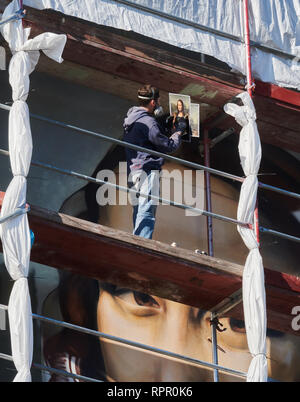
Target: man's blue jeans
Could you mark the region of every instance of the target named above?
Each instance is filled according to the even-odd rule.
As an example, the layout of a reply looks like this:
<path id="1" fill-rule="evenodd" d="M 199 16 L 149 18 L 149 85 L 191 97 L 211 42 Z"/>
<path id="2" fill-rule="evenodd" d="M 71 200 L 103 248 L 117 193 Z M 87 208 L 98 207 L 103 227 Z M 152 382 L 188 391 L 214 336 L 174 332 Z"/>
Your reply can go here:
<path id="1" fill-rule="evenodd" d="M 139 236 L 150 239 L 152 239 L 155 223 L 155 219 L 158 200 L 154 199 L 151 199 L 150 195 L 159 196 L 159 180 L 160 172 L 155 170 L 146 173 L 145 171 L 138 171 L 131 175 L 131 178 L 133 185 L 132 189 L 148 196 L 147 197 L 132 195 L 131 197 L 133 208 L 133 234 Z"/>

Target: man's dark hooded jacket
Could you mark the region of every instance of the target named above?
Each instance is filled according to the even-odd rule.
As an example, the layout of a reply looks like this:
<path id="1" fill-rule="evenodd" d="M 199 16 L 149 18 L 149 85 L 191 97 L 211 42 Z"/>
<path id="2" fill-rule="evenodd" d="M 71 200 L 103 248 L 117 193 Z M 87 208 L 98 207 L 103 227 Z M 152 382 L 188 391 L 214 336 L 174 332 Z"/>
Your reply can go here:
<path id="1" fill-rule="evenodd" d="M 170 153 L 176 150 L 180 145 L 181 141 L 179 133 L 175 133 L 169 138 L 164 134 L 162 129 L 159 125 L 155 118 L 142 107 L 135 107 L 130 108 L 124 122 L 124 141 L 152 150 L 164 153 Z M 152 155 L 146 152 L 138 151 L 126 148 L 126 153 L 128 169 L 128 173 L 138 170 L 142 170 L 149 172 L 152 170 L 161 170 L 165 158 Z"/>

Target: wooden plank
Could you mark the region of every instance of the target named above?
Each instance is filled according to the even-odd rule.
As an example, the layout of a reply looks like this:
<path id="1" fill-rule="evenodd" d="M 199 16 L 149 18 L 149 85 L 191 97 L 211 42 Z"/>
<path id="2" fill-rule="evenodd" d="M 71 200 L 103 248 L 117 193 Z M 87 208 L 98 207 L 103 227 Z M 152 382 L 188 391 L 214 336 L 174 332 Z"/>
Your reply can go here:
<path id="1" fill-rule="evenodd" d="M 300 95 L 298 91 L 284 88 L 274 85 L 275 84 L 266 83 L 256 80 L 255 83 L 255 91 L 254 89 L 255 94 L 260 95 L 264 97 L 271 98 L 275 100 L 278 100 L 287 104 L 296 106 L 300 107 Z"/>
<path id="2" fill-rule="evenodd" d="M 232 86 L 201 74 L 200 72 L 188 71 L 179 67 L 175 67 L 168 63 L 163 63 L 159 60 L 153 60 L 147 57 L 130 53 L 125 50 L 119 50 L 103 44 L 85 39 L 79 40 L 68 34 L 68 39 L 63 56 L 64 59 L 84 66 L 98 70 L 141 84 L 146 82 L 150 82 L 154 84 L 162 90 L 170 93 L 170 87 L 173 92 L 191 94 L 194 102 L 205 103 L 215 106 L 222 107 L 227 101 L 235 96 L 243 90 L 241 86 Z M 35 30 L 35 34 L 39 34 L 43 30 Z"/>
<path id="3" fill-rule="evenodd" d="M 100 280 L 142 291 L 187 304 L 200 306 L 204 309 L 208 309 L 223 299 L 225 295 L 231 294 L 241 287 L 240 266 L 224 262 L 220 260 L 204 256 L 199 256 L 189 251 L 169 246 L 162 243 L 141 238 L 119 231 L 61 214 L 58 214 L 38 208 L 32 208 L 29 217 L 31 227 L 35 234 L 36 241 L 32 251 L 32 258 L 37 262 L 91 277 Z"/>
<path id="4" fill-rule="evenodd" d="M 51 75 L 61 79 L 65 80 L 97 90 L 130 100 L 134 104 L 136 104 L 137 98 L 137 92 L 141 84 L 119 76 L 113 75 L 109 72 L 102 71 L 65 60 L 61 65 L 51 60 L 45 56 L 41 56 L 37 67 L 37 71 Z M 200 119 L 201 123 L 214 113 L 220 108 L 210 105 L 204 103 L 200 103 Z M 160 89 L 160 102 L 165 111 L 169 109 L 169 101 L 168 92 Z"/>
<path id="5" fill-rule="evenodd" d="M 55 268 L 66 270 L 81 275 L 86 276 L 193 306 L 206 310 L 210 310 L 215 306 L 241 288 L 243 267 L 217 258 L 196 254 L 192 251 L 173 247 L 157 241 L 145 239 L 120 231 L 55 212 L 32 206 L 29 215 L 30 226 L 35 234 L 35 242 L 30 256 L 33 261 Z M 283 273 L 265 269 L 265 275 L 268 323 L 269 328 L 294 334 L 299 336 L 300 334 L 291 328 L 291 308 L 300 304 L 300 278 Z M 239 304 L 225 315 L 239 319 L 243 319 L 242 305 Z"/>

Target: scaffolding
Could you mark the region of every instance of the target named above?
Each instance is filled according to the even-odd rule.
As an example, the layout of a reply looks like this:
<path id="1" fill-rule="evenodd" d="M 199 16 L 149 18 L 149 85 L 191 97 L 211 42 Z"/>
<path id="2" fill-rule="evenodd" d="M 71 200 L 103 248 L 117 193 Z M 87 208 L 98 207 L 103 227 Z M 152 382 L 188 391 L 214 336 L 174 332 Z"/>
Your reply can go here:
<path id="1" fill-rule="evenodd" d="M 208 128 L 204 127 L 204 151 L 205 161 L 204 165 L 194 163 L 169 155 L 151 150 L 109 137 L 105 135 L 81 128 L 37 115 L 31 114 L 33 118 L 87 135 L 118 145 L 140 151 L 144 151 L 148 153 L 183 165 L 193 169 L 203 170 L 205 173 L 207 210 L 200 210 L 196 208 L 159 197 L 151 196 L 155 200 L 186 210 L 194 211 L 207 217 L 208 249 L 208 255 L 213 257 L 212 219 L 219 219 L 226 222 L 252 229 L 252 222 L 242 222 L 232 218 L 213 213 L 212 209 L 210 189 L 210 173 L 215 175 L 243 183 L 244 178 L 210 168 L 209 141 Z M 178 359 L 212 369 L 214 373 L 214 382 L 219 381 L 218 373 L 220 371 L 244 378 L 247 374 L 218 365 L 217 342 L 217 334 L 218 316 L 231 308 L 241 301 L 241 295 L 239 291 L 226 303 L 216 307 L 211 313 L 212 335 L 212 356 L 213 363 L 209 363 L 145 345 L 71 324 L 34 314 L 31 315 L 35 319 L 103 338 Z M 245 0 L 245 8 L 247 25 L 245 40 L 214 30 L 209 30 L 210 32 L 223 37 L 245 43 L 247 50 L 248 67 L 247 82 L 247 90 L 252 96 L 253 83 L 251 73 L 250 45 L 289 58 L 295 56 L 250 41 L 247 11 L 247 0 Z M 147 197 L 147 195 L 123 186 L 118 185 L 82 174 L 38 161 L 31 161 L 32 165 L 58 172 L 58 173 L 75 177 L 82 180 L 100 185 L 110 185 L 121 191 L 134 193 L 142 197 Z M 135 7 L 143 11 L 150 12 L 197 29 L 206 30 L 209 28 L 174 17 L 165 14 L 124 0 L 113 0 L 119 3 Z M 259 232 L 270 234 L 300 243 L 300 238 L 295 236 L 259 226 L 256 212 L 256 234 L 259 243 Z M 51 372 L 55 372 L 84 381 L 96 381 L 98 380 L 64 372 L 34 363 L 33 367 Z M 275 192 L 298 199 L 300 195 L 283 189 L 259 183 L 259 188 Z M 0 223 L 24 213 L 29 212 L 30 208 L 27 204 L 25 207 L 18 208 L 14 213 L 2 218 Z M 2 23 L 8 22 L 14 19 L 25 17 L 22 11 Z M 11 360 L 11 356 L 0 353 L 0 358 Z M 8 151 L 0 149 L 0 155 L 9 156 Z M 10 107 L 0 103 L 0 108 L 9 111 Z M 0 305 L 0 309 L 6 310 L 7 306 Z"/>
<path id="2" fill-rule="evenodd" d="M 150 196 L 161 203 L 166 203 L 185 210 L 189 210 L 207 216 L 208 246 L 208 255 L 213 257 L 212 219 L 218 219 L 232 224 L 250 227 L 250 223 L 238 221 L 232 218 L 212 213 L 211 208 L 210 193 L 209 174 L 215 174 L 222 177 L 228 178 L 243 183 L 243 178 L 210 168 L 209 161 L 208 130 L 204 129 L 205 157 L 205 165 L 201 165 L 169 155 L 164 154 L 131 144 L 94 132 L 37 115 L 32 114 L 31 117 L 55 125 L 63 127 L 83 135 L 91 135 L 99 139 L 134 149 L 145 151 L 156 156 L 161 156 L 172 161 L 175 161 L 191 168 L 205 171 L 207 183 L 206 189 L 207 205 L 207 210 L 200 210 L 196 208 L 159 197 Z M 214 308 L 211 314 L 212 332 L 212 347 L 213 363 L 209 363 L 154 348 L 144 345 L 122 339 L 67 323 L 44 317 L 33 314 L 31 317 L 67 328 L 74 329 L 115 341 L 144 349 L 149 350 L 168 356 L 173 357 L 198 364 L 204 367 L 208 367 L 214 371 L 214 382 L 219 381 L 218 371 L 225 372 L 242 377 L 246 377 L 246 374 L 218 365 L 217 348 L 217 337 L 218 317 L 231 309 L 236 305 L 241 302 L 241 293 L 239 290 L 236 295 L 232 295 L 229 299 Z M 128 192 L 132 192 L 142 197 L 147 197 L 147 195 L 126 187 L 115 184 L 66 169 L 61 168 L 44 163 L 32 160 L 32 165 L 57 172 L 59 174 L 68 175 L 82 180 L 100 185 L 109 185 L 121 191 Z M 262 227 L 260 227 L 260 231 L 284 238 L 296 242 L 300 242 L 300 238 Z M 262 189 L 273 191 L 298 199 L 300 195 L 280 188 L 265 185 L 260 183 Z M 83 381 L 94 381 L 94 379 L 86 378 L 83 376 L 76 376 L 53 369 L 40 366 L 35 363 L 33 367 L 70 376 Z M 27 207 L 18 209 L 12 216 L 3 217 L 2 220 L 11 219 L 14 215 L 29 212 L 31 206 L 27 205 Z M 9 111 L 10 107 L 6 105 L 0 104 L 0 108 Z M 0 154 L 4 156 L 9 156 L 8 151 L 0 150 Z M 0 357 L 10 360 L 12 358 L 2 354 Z M 2 309 L 7 309 L 3 305 Z"/>

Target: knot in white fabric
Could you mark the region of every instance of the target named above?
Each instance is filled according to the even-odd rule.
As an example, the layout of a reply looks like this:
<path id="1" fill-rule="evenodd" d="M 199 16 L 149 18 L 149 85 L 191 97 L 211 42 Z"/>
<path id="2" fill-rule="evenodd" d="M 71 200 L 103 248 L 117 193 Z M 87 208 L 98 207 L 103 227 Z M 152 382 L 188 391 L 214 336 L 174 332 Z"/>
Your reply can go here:
<path id="1" fill-rule="evenodd" d="M 250 120 L 256 120 L 256 112 L 252 99 L 249 94 L 248 92 L 243 92 L 236 96 L 241 99 L 244 105 L 244 106 L 241 107 L 245 113 L 249 121 Z"/>
<path id="2" fill-rule="evenodd" d="M 248 244 L 247 245 L 249 249 L 249 253 L 248 255 L 252 252 L 256 253 L 259 252 L 259 245 L 256 239 L 255 233 L 254 229 L 252 229 L 252 233 L 253 241 Z"/>
<path id="3" fill-rule="evenodd" d="M 11 49 L 12 55 L 14 55 L 19 52 L 23 51 L 24 50 L 20 47 L 22 46 L 18 46 L 18 47 Z"/>
<path id="4" fill-rule="evenodd" d="M 14 103 L 18 102 L 22 102 L 26 103 L 26 99 L 27 99 L 29 93 L 29 89 L 28 88 L 28 92 L 25 92 L 21 94 L 17 95 L 16 90 L 15 92 L 13 88 L 13 96 L 17 96 L 17 97 L 13 99 Z"/>
<path id="5" fill-rule="evenodd" d="M 16 282 L 20 280 L 24 280 L 25 278 L 27 281 L 27 276 L 26 274 L 28 270 L 26 268 L 23 264 L 19 264 L 17 269 L 12 272 L 11 273 L 12 279 Z"/>
<path id="6" fill-rule="evenodd" d="M 252 354 L 252 357 L 255 358 L 259 356 L 263 356 L 266 357 L 266 353 L 259 353 L 255 354 Z"/>
<path id="7" fill-rule="evenodd" d="M 254 111 L 248 107 L 244 107 L 244 112 L 246 116 L 248 123 L 250 123 L 256 120 L 256 115 L 255 111 Z"/>

